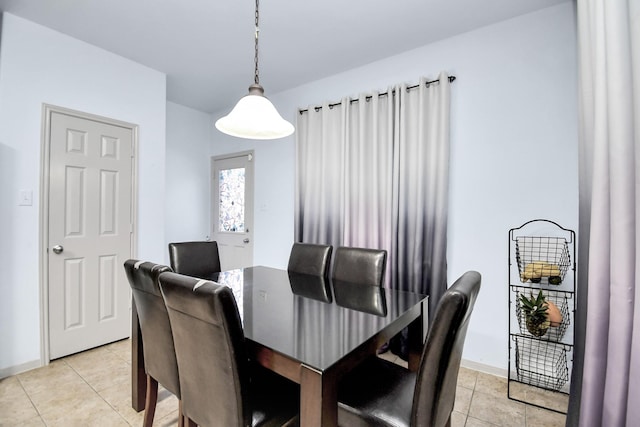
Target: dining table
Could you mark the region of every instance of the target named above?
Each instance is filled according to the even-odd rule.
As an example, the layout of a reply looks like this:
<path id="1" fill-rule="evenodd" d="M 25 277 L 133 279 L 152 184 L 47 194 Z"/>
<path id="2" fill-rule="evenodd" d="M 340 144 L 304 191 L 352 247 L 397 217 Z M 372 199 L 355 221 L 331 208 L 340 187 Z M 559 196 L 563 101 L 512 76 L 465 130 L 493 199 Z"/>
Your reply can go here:
<path id="1" fill-rule="evenodd" d="M 340 379 L 364 360 L 376 354 L 393 337 L 407 328 L 408 369 L 417 372 L 427 328 L 428 296 L 418 293 L 375 286 L 333 282 L 326 278 L 291 273 L 286 270 L 262 266 L 256 266 L 220 272 L 211 280 L 232 288 L 242 321 L 246 343 L 250 359 L 300 385 L 300 403 L 299 426 L 336 426 L 338 417 L 338 387 Z M 143 344 L 134 303 L 132 306 L 132 407 L 137 411 L 143 410 L 146 392 L 146 377 L 144 367 Z"/>

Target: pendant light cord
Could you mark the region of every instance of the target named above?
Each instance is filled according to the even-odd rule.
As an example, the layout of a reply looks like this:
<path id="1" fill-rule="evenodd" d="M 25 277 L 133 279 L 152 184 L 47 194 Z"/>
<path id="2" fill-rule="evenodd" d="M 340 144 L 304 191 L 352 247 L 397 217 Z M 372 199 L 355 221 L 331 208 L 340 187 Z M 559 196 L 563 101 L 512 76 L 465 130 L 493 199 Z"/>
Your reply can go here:
<path id="1" fill-rule="evenodd" d="M 256 3 L 255 14 L 255 55 L 254 59 L 255 67 L 254 81 L 256 85 L 259 85 L 258 57 L 259 49 L 258 50 L 259 34 L 259 0 L 256 0 L 255 5 Z"/>

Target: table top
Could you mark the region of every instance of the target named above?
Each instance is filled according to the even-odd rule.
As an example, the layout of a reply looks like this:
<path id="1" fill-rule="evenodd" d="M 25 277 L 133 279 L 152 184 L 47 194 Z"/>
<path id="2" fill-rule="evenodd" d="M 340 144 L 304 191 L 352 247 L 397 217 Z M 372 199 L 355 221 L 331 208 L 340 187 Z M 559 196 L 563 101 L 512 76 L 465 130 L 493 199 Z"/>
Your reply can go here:
<path id="1" fill-rule="evenodd" d="M 313 276 L 290 274 L 285 270 L 259 266 L 221 272 L 212 279 L 231 288 L 235 296 L 244 328 L 245 337 L 284 355 L 321 371 L 326 370 L 363 343 L 428 298 L 422 294 L 344 283 L 332 283 L 325 279 Z"/>

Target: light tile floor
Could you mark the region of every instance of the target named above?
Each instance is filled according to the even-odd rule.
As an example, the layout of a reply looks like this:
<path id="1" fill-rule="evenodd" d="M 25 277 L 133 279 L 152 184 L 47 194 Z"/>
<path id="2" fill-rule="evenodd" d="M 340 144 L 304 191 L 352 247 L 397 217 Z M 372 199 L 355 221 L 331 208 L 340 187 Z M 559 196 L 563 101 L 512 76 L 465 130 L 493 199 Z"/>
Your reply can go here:
<path id="1" fill-rule="evenodd" d="M 451 423 L 452 427 L 516 426 L 537 427 L 565 427 L 565 415 L 552 411 L 512 400 L 507 397 L 507 379 L 462 367 L 459 372 L 455 403 Z M 560 393 L 551 392 L 512 382 L 511 396 L 546 407 L 550 407 L 560 410 L 566 410 L 568 402 L 568 396 Z M 391 353 L 384 353 L 381 357 L 406 366 L 406 362 Z"/>
<path id="2" fill-rule="evenodd" d="M 142 426 L 143 412 L 137 413 L 130 406 L 130 376 L 131 344 L 129 339 L 118 342 L 54 361 L 50 365 L 0 380 L 0 426 Z M 452 418 L 452 427 L 513 426 L 540 427 L 565 426 L 565 415 L 507 399 L 506 379 L 464 368 L 460 369 L 455 406 Z M 153 426 L 177 426 L 177 399 L 161 387 Z M 547 406 L 551 404 L 567 404 L 555 393 L 542 392 L 532 388 L 518 387 L 515 391 L 531 402 L 536 402 Z M 390 353 L 380 356 L 400 364 L 406 363 Z"/>

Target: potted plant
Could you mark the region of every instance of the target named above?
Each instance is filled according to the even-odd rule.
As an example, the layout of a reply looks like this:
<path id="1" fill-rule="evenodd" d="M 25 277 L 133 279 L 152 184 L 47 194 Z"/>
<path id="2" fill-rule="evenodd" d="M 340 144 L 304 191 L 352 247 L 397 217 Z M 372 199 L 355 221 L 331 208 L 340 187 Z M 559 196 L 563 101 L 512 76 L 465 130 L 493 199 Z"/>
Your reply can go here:
<path id="1" fill-rule="evenodd" d="M 520 304 L 525 316 L 525 323 L 528 331 L 533 335 L 537 337 L 544 336 L 550 326 L 550 322 L 548 314 L 548 305 L 545 297 L 541 289 L 535 298 L 531 292 L 528 298 L 524 293 L 520 295 Z"/>

